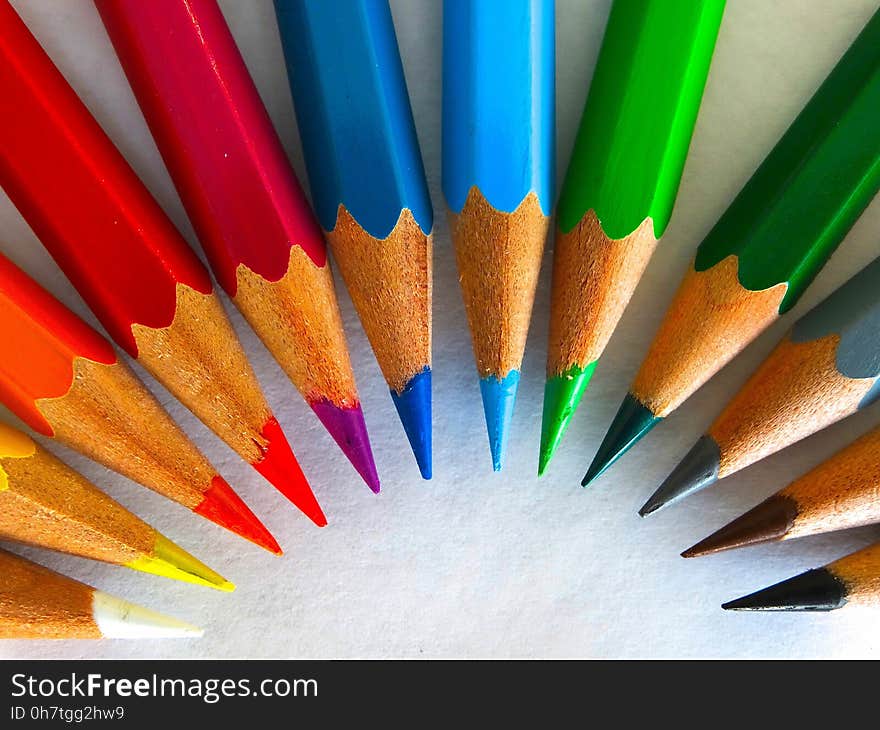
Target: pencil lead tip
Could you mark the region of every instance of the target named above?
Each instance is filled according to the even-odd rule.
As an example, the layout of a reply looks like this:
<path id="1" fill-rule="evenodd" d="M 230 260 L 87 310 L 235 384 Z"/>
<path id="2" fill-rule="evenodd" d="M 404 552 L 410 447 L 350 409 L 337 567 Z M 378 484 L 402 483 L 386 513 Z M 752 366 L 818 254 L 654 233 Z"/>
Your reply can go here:
<path id="1" fill-rule="evenodd" d="M 829 611 L 842 607 L 846 602 L 846 585 L 825 567 L 809 571 L 743 597 L 722 604 L 723 610 L 770 611 Z"/>
<path id="2" fill-rule="evenodd" d="M 95 589 L 92 595 L 92 615 L 102 635 L 106 638 L 137 639 L 178 638 L 198 638 L 204 634 L 202 629 Z"/>
<path id="3" fill-rule="evenodd" d="M 173 542 L 157 533 L 151 555 L 140 557 L 128 563 L 126 567 L 143 572 L 204 586 L 227 592 L 234 590 L 234 585 Z"/>
<path id="4" fill-rule="evenodd" d="M 430 480 L 432 475 L 432 375 L 430 367 L 426 367 L 410 379 L 399 393 L 392 388 L 391 395 L 423 479 Z"/>
<path id="5" fill-rule="evenodd" d="M 315 413 L 370 489 L 375 493 L 380 492 L 380 484 L 361 407 L 359 403 L 353 407 L 339 407 L 326 400 L 320 400 L 310 404 Z"/>
<path id="6" fill-rule="evenodd" d="M 497 472 L 501 470 L 508 439 L 510 423 L 512 419 L 520 377 L 519 371 L 511 370 L 502 379 L 492 375 L 480 379 L 480 388 L 488 434 L 493 467 L 493 471 Z"/>
<path id="7" fill-rule="evenodd" d="M 253 464 L 254 468 L 280 492 L 318 526 L 323 526 L 327 524 L 326 518 L 277 420 L 273 416 L 265 424 L 261 433 L 266 442 L 261 459 Z"/>
<path id="8" fill-rule="evenodd" d="M 545 472 L 591 379 L 597 363 L 593 361 L 584 368 L 575 365 L 561 374 L 552 376 L 546 380 L 544 393 L 540 450 L 539 455 L 539 477 Z"/>
<path id="9" fill-rule="evenodd" d="M 652 413 L 650 409 L 639 401 L 632 393 L 628 393 L 613 420 L 582 482 L 582 486 L 587 486 L 611 466 L 662 419 Z"/>
<path id="10" fill-rule="evenodd" d="M 789 497 L 777 494 L 772 496 L 749 511 L 729 523 L 682 553 L 683 558 L 696 557 L 754 544 L 780 540 L 788 533 L 798 515 L 797 503 Z"/>
<path id="11" fill-rule="evenodd" d="M 282 554 L 281 548 L 268 530 L 244 502 L 220 476 L 215 476 L 211 486 L 203 495 L 203 500 L 193 511 L 265 549 L 277 555 Z"/>
<path id="12" fill-rule="evenodd" d="M 645 516 L 686 497 L 709 486 L 718 480 L 721 454 L 718 444 L 711 436 L 703 435 L 639 511 L 640 516 Z"/>

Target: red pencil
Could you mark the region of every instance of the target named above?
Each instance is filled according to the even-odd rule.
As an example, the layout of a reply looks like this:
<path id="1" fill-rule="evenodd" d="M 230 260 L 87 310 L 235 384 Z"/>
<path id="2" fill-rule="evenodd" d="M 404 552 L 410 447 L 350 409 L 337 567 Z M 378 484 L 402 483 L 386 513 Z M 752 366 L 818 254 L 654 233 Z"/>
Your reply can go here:
<path id="1" fill-rule="evenodd" d="M 278 361 L 368 484 L 377 492 L 379 484 L 350 363 L 322 235 L 221 12 L 214 0 L 95 0 L 98 9 L 143 112 L 219 282 Z"/>
<path id="2" fill-rule="evenodd" d="M 318 525 L 327 523 L 265 398 L 241 346 L 214 292 L 207 271 L 8 3 L 0 0 L 0 184 L 117 344 L 136 359 L 221 438 L 268 479 Z"/>

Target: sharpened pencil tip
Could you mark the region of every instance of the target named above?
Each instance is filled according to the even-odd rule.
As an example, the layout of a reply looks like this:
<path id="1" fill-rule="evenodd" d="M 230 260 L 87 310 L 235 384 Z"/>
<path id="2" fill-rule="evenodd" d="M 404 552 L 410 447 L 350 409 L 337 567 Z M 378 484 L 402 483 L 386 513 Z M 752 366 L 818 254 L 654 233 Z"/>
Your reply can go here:
<path id="1" fill-rule="evenodd" d="M 100 591 L 95 590 L 92 596 L 92 616 L 102 635 L 106 638 L 135 639 L 179 638 L 198 638 L 204 634 L 202 629 Z"/>
<path id="2" fill-rule="evenodd" d="M 263 476 L 280 492 L 318 526 L 323 528 L 328 522 L 277 420 L 272 416 L 262 429 L 261 435 L 266 441 L 262 458 L 253 464 L 254 468 Z"/>
<path id="3" fill-rule="evenodd" d="M 798 506 L 794 499 L 778 494 L 772 496 L 752 509 L 726 525 L 682 553 L 682 557 L 696 557 L 754 544 L 780 540 L 788 533 L 798 515 Z"/>
<path id="4" fill-rule="evenodd" d="M 748 595 L 723 604 L 722 609 L 727 610 L 764 611 L 829 611 L 842 607 L 846 602 L 847 589 L 844 583 L 826 568 L 820 568 L 809 571 Z"/>
<path id="5" fill-rule="evenodd" d="M 668 477 L 641 508 L 639 514 L 643 517 L 713 484 L 718 480 L 721 454 L 718 444 L 711 436 L 703 435 Z"/>
<path id="6" fill-rule="evenodd" d="M 597 363 L 593 361 L 584 368 L 573 366 L 560 375 L 556 375 L 547 379 L 544 392 L 541 438 L 539 457 L 538 475 L 542 476 L 545 472 L 591 379 Z"/>
<path id="7" fill-rule="evenodd" d="M 493 465 L 493 471 L 497 472 L 501 470 L 508 439 L 510 423 L 512 419 L 520 377 L 519 371 L 511 370 L 502 380 L 492 375 L 480 379 L 480 387 Z"/>
<path id="8" fill-rule="evenodd" d="M 280 556 L 283 552 L 277 542 L 268 530 L 243 501 L 221 477 L 215 476 L 210 487 L 203 495 L 203 500 L 193 511 L 265 549 Z"/>
<path id="9" fill-rule="evenodd" d="M 126 567 L 143 572 L 208 587 L 227 592 L 233 591 L 235 586 L 203 563 L 164 536 L 157 534 L 151 555 L 140 557 L 128 563 Z"/>
<path id="10" fill-rule="evenodd" d="M 430 367 L 426 367 L 408 381 L 400 393 L 392 389 L 391 395 L 423 479 L 432 479 L 432 375 Z"/>
<path id="11" fill-rule="evenodd" d="M 309 404 L 322 423 L 368 486 L 375 494 L 380 492 L 380 484 L 361 407 L 359 404 L 353 407 L 341 408 L 326 400 L 320 400 Z"/>
<path id="12" fill-rule="evenodd" d="M 656 416 L 632 394 L 628 393 L 613 420 L 582 482 L 582 486 L 586 487 L 611 466 L 662 419 Z"/>

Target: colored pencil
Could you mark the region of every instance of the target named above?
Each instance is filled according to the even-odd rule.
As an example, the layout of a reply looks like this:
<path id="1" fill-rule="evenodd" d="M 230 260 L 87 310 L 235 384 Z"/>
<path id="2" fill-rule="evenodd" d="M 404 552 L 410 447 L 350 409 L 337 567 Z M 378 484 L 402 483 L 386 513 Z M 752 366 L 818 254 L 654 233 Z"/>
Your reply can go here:
<path id="1" fill-rule="evenodd" d="M 318 218 L 384 376 L 422 475 L 427 480 L 432 474 L 431 372 L 432 210 L 388 0 L 326 0 L 318 3 L 305 0 L 278 0 L 275 4 L 312 194 Z"/>
<path id="2" fill-rule="evenodd" d="M 204 633 L 200 629 L 110 595 L 4 550 L 0 550 L 0 639 L 17 639 L 184 638 L 199 637 Z"/>
<path id="3" fill-rule="evenodd" d="M 41 447 L 23 432 L 0 422 L 0 539 L 46 548 L 226 591 L 234 591 L 234 586 L 99 490 L 75 471 Z"/>
<path id="4" fill-rule="evenodd" d="M 714 483 L 850 415 L 873 402 L 880 394 L 880 261 L 879 257 L 797 322 L 792 329 L 722 412 L 709 429 L 642 508 L 641 514 L 645 515 Z"/>
<path id="5" fill-rule="evenodd" d="M 876 428 L 738 518 L 684 552 L 683 557 L 694 557 L 752 544 L 790 539 L 871 524 L 880 522 L 880 500 L 876 499 L 880 491 L 880 430 Z"/>
<path id="6" fill-rule="evenodd" d="M 554 256 L 547 370 L 538 474 L 544 472 L 642 275 L 670 219 L 704 89 L 726 1 L 722 0 L 618 0 L 614 1 L 559 202 Z"/>
<path id="7" fill-rule="evenodd" d="M 241 346 L 212 287 L 210 275 L 6 0 L 0 0 L 0 184 L 116 343 L 138 361 L 180 401 L 319 525 L 327 523 L 265 398 Z"/>
<path id="8" fill-rule="evenodd" d="M 640 369 L 584 479 L 585 485 L 605 470 L 783 314 L 793 307 L 880 187 L 880 12 L 871 20 L 700 245 L 691 269 L 687 272 Z"/>
<path id="9" fill-rule="evenodd" d="M 880 608 L 880 543 L 876 543 L 818 569 L 814 569 L 739 599 L 723 604 L 725 610 L 785 611 L 829 611 L 847 607 Z"/>
<path id="10" fill-rule="evenodd" d="M 269 550 L 280 553 L 280 548 L 266 529 L 179 428 L 133 372 L 117 356 L 109 342 L 51 296 L 4 257 L 0 255 L 0 340 L 3 344 L 3 356 L 0 360 L 0 401 L 39 434 L 56 438 L 66 445 Z"/>
<path id="11" fill-rule="evenodd" d="M 555 172 L 555 6 L 553 0 L 445 0 L 443 11 L 443 186 L 464 301 L 470 327 L 494 470 L 500 471 L 519 383 L 522 361 L 554 196 Z"/>
<path id="12" fill-rule="evenodd" d="M 223 16 L 215 0 L 157 0 L 153 2 L 96 0 L 100 15 L 208 259 L 219 282 L 369 486 L 378 492 L 379 484 L 321 234 L 280 141 Z"/>

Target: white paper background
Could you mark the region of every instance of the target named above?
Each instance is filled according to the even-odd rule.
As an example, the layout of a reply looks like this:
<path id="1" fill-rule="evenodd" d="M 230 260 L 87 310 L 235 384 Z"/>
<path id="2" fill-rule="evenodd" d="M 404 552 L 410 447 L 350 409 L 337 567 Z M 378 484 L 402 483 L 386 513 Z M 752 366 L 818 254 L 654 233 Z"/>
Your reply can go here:
<path id="1" fill-rule="evenodd" d="M 549 254 L 544 263 L 505 471 L 492 474 L 479 393 L 440 192 L 441 0 L 394 0 L 392 6 L 435 209 L 435 479 L 422 483 L 378 369 L 346 294 L 340 294 L 355 369 L 384 489 L 377 498 L 368 491 L 236 311 L 230 313 L 269 397 L 331 522 L 318 531 L 157 385 L 148 381 L 176 418 L 265 521 L 287 551 L 278 560 L 153 494 L 53 444 L 51 448 L 152 524 L 238 584 L 238 592 L 227 595 L 78 559 L 21 548 L 21 552 L 100 588 L 206 627 L 204 639 L 178 642 L 0 642 L 1 657 L 846 657 L 875 655 L 880 642 L 875 616 L 851 610 L 828 615 L 732 614 L 718 608 L 723 601 L 829 561 L 880 537 L 880 529 L 870 528 L 685 562 L 677 553 L 839 449 L 878 421 L 875 407 L 648 520 L 637 518 L 637 509 L 793 321 L 780 322 L 588 491 L 578 484 L 639 363 L 695 247 L 877 7 L 875 0 L 729 0 L 674 217 L 545 479 L 535 478 L 548 313 Z M 16 0 L 14 4 L 81 96 L 191 242 L 196 241 L 91 3 L 86 0 Z M 610 5 L 608 0 L 561 0 L 558 4 L 558 153 L 561 182 Z M 270 0 L 224 0 L 221 5 L 301 178 L 304 169 Z M 5 196 L 0 193 L 1 248 L 76 311 L 94 320 Z M 803 313 L 877 254 L 880 204 L 874 201 L 792 315 Z"/>

